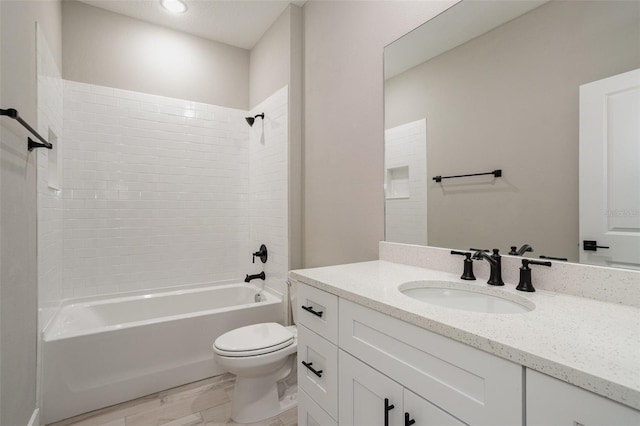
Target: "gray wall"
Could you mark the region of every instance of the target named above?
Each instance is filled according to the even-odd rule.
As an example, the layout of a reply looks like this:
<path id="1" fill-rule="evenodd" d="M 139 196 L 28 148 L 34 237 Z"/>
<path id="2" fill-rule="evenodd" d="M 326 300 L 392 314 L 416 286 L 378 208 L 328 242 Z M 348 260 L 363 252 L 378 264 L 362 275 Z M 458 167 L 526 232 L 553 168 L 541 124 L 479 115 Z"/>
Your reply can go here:
<path id="1" fill-rule="evenodd" d="M 255 106 L 284 86 L 289 84 L 290 72 L 290 45 L 291 23 L 291 7 L 288 7 L 271 26 L 255 46 L 251 49 L 250 56 L 249 90 L 250 98 L 250 109 Z"/>
<path id="2" fill-rule="evenodd" d="M 383 47 L 445 8 L 446 2 L 362 1 L 353 2 L 311 1 L 304 4 L 305 33 L 304 86 L 305 105 L 304 110 L 304 263 L 306 267 L 378 259 L 378 242 L 384 239 L 383 158 Z"/>
<path id="3" fill-rule="evenodd" d="M 29 154 L 26 148 L 27 131 L 4 116 L 0 122 L 0 202 L 2 209 L 0 220 L 0 389 L 0 425 L 26 425 L 36 407 L 37 280 L 36 257 L 36 184 L 35 153 Z M 61 51 L 61 18 L 60 3 L 56 1 L 1 1 L 0 5 L 2 50 L 0 54 L 2 66 L 0 101 L 2 108 L 16 108 L 24 119 L 35 127 L 37 114 L 36 97 L 36 84 L 35 21 L 39 22 L 56 60 L 60 65 Z"/>
<path id="4" fill-rule="evenodd" d="M 62 75 L 64 79 L 177 98 L 242 109 L 249 109 L 249 51 L 165 28 L 74 1 L 64 1 L 63 6 L 63 58 Z"/>
<path id="5" fill-rule="evenodd" d="M 302 115 L 302 61 L 303 56 L 302 47 L 303 27 L 302 8 L 291 4 L 271 26 L 250 52 L 250 104 L 252 109 L 282 87 L 288 84 L 289 96 L 289 142 L 288 146 L 289 178 L 289 222 L 289 269 L 302 268 L 302 129 L 301 125 Z"/>
<path id="6" fill-rule="evenodd" d="M 385 96 L 386 108 L 385 115 L 387 128 L 427 117 L 428 169 L 431 175 L 463 174 L 503 168 L 504 177 L 491 185 L 474 185 L 474 180 L 461 181 L 443 186 L 431 182 L 428 192 L 428 215 L 429 245 L 467 249 L 471 246 L 507 248 L 512 245 L 532 244 L 537 253 L 578 260 L 578 139 L 579 85 L 640 67 L 640 2 L 551 2 L 490 32 L 387 81 Z"/>

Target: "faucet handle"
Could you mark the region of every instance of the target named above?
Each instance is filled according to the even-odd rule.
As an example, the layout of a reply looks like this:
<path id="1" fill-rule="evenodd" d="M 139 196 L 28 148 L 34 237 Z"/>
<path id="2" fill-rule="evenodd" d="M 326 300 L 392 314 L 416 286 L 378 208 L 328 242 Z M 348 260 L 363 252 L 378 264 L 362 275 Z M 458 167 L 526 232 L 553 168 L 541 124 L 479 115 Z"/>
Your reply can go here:
<path id="1" fill-rule="evenodd" d="M 538 261 L 527 259 L 522 259 L 522 265 L 520 268 L 520 279 L 516 290 L 528 292 L 535 292 L 535 288 L 533 286 L 531 278 L 531 270 L 528 265 L 537 265 L 551 267 L 553 263 L 546 261 Z"/>
<path id="2" fill-rule="evenodd" d="M 469 250 L 473 252 L 489 252 L 489 250 L 485 249 L 470 248 Z"/>
<path id="3" fill-rule="evenodd" d="M 252 258 L 252 263 L 255 263 L 255 257 L 259 257 L 262 263 L 266 263 L 268 258 L 268 254 L 266 246 L 263 243 L 260 247 L 259 251 L 253 253 Z"/>
<path id="4" fill-rule="evenodd" d="M 464 252 L 452 250 L 451 253 L 453 255 L 461 255 L 465 256 L 463 273 L 460 278 L 464 280 L 477 280 L 473 272 L 473 260 L 471 259 L 472 253 L 468 252 Z"/>

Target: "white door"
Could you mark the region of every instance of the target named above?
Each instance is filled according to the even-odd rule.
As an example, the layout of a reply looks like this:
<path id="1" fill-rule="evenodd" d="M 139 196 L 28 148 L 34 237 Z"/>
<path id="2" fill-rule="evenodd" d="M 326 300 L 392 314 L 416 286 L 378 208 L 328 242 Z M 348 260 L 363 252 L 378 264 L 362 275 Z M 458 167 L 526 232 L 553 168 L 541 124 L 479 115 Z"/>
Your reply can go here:
<path id="1" fill-rule="evenodd" d="M 365 364 L 346 353 L 340 349 L 339 360 L 340 369 L 339 388 L 339 425 L 344 426 L 356 425 L 361 426 L 398 426 L 404 423 L 402 386 Z"/>
<path id="2" fill-rule="evenodd" d="M 580 172 L 579 176 L 580 194 L 580 262 L 606 266 L 640 269 L 640 69 L 580 86 Z"/>
<path id="3" fill-rule="evenodd" d="M 404 411 L 403 415 L 406 416 L 404 424 L 408 424 L 411 420 L 415 421 L 415 426 L 465 426 L 466 424 L 431 403 L 405 388 L 404 391 Z"/>

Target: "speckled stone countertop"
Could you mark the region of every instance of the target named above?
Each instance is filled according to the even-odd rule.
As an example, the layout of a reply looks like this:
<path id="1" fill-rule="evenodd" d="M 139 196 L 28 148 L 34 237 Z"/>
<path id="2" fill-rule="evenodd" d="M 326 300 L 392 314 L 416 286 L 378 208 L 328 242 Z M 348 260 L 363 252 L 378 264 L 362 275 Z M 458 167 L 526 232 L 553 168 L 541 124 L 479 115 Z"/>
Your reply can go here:
<path id="1" fill-rule="evenodd" d="M 485 280 L 465 281 L 459 279 L 459 275 L 384 261 L 373 261 L 293 271 L 288 274 L 291 278 L 423 328 L 557 378 L 640 410 L 640 308 L 540 290 L 534 293 L 516 292 L 514 283 L 507 282 L 505 286 L 496 288 L 486 285 Z M 419 280 L 440 280 L 456 282 L 472 288 L 480 288 L 484 292 L 497 293 L 508 299 L 525 298 L 536 305 L 531 312 L 511 314 L 492 314 L 472 312 L 441 307 L 413 299 L 397 291 L 401 283 Z"/>

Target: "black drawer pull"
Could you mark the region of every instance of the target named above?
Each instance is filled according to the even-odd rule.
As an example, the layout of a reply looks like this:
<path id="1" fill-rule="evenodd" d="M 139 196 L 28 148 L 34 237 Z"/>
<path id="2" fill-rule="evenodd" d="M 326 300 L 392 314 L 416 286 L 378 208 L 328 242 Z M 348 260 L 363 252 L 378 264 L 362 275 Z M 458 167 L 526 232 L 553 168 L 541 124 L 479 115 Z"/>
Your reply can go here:
<path id="1" fill-rule="evenodd" d="M 318 312 L 318 311 L 313 310 L 313 307 L 309 306 L 304 306 L 303 304 L 302 309 L 303 309 L 308 312 L 319 317 L 322 317 L 323 313 L 323 311 Z"/>
<path id="2" fill-rule="evenodd" d="M 405 418 L 404 425 L 406 426 L 410 426 L 414 424 L 415 422 L 415 420 L 414 419 L 410 419 L 410 414 L 407 412 L 405 412 Z"/>
<path id="3" fill-rule="evenodd" d="M 322 377 L 323 370 L 316 370 L 312 367 L 313 363 L 308 363 L 304 361 L 302 361 L 302 365 L 303 365 L 318 377 Z"/>
<path id="4" fill-rule="evenodd" d="M 389 426 L 389 411 L 395 408 L 394 404 L 389 404 L 389 399 L 385 397 L 384 404 L 384 426 Z"/>

